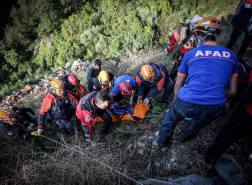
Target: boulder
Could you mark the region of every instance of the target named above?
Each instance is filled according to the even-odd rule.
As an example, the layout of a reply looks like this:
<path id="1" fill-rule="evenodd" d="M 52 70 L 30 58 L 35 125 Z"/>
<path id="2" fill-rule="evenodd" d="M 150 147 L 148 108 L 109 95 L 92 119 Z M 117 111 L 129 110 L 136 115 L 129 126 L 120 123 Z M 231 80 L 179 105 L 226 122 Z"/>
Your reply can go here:
<path id="1" fill-rule="evenodd" d="M 27 91 L 31 91 L 32 90 L 32 86 L 28 84 L 26 85 L 25 85 L 24 89 Z"/>
<path id="2" fill-rule="evenodd" d="M 71 71 L 74 72 L 77 70 L 83 69 L 82 68 L 82 67 L 84 63 L 81 59 L 78 59 L 74 61 L 71 67 Z"/>

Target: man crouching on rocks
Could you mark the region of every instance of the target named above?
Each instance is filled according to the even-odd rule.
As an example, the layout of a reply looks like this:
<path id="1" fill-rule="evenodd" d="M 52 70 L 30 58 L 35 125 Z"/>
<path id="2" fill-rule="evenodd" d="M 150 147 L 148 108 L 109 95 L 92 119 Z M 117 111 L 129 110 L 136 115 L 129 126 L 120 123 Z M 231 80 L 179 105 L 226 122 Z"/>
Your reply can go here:
<path id="1" fill-rule="evenodd" d="M 109 132 L 110 127 L 112 122 L 112 118 L 108 112 L 106 110 L 110 105 L 111 98 L 110 97 L 106 92 L 102 91 L 95 91 L 88 94 L 79 101 L 76 111 L 76 114 L 77 118 L 81 120 L 83 130 L 85 135 L 85 139 L 87 143 L 87 145 L 90 145 L 92 140 L 92 130 L 93 124 L 95 124 L 98 115 L 99 116 L 104 120 L 104 122 L 102 128 L 100 131 L 100 139 L 104 139 L 105 137 Z"/>

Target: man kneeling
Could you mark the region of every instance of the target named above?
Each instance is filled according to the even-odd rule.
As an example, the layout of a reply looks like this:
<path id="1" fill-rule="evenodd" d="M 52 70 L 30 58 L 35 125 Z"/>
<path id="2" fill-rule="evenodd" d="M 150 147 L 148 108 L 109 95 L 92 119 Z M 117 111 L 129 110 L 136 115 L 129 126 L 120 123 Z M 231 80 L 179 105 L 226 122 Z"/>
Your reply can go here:
<path id="1" fill-rule="evenodd" d="M 85 135 L 85 139 L 88 145 L 92 140 L 92 128 L 97 118 L 97 116 L 100 116 L 104 121 L 102 128 L 100 131 L 100 139 L 104 139 L 105 137 L 109 132 L 110 127 L 112 122 L 112 118 L 108 112 L 106 110 L 110 105 L 111 98 L 110 97 L 106 92 L 102 91 L 95 91 L 88 94 L 79 101 L 76 111 L 76 114 L 77 118 L 81 120 L 83 130 Z"/>

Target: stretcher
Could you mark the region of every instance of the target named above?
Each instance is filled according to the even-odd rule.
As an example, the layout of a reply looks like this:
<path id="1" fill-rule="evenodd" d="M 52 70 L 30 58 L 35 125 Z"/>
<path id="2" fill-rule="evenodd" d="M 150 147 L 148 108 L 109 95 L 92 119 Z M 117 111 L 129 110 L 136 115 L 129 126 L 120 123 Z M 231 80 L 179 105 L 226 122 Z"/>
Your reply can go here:
<path id="1" fill-rule="evenodd" d="M 143 121 L 149 109 L 150 105 L 146 105 L 144 102 L 140 102 L 133 107 L 129 108 L 128 107 L 124 108 L 118 106 L 114 104 L 112 110 L 108 110 L 112 118 L 112 122 L 114 123 L 124 121 L 141 122 Z M 104 122 L 102 118 L 97 116 L 96 123 L 102 123 Z"/>

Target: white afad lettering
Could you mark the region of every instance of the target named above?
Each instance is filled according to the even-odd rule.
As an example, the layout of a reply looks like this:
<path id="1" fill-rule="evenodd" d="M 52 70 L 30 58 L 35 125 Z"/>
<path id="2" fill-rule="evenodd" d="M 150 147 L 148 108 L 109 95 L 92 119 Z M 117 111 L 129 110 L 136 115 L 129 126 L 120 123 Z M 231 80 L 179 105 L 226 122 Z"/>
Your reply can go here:
<path id="1" fill-rule="evenodd" d="M 212 53 L 212 51 L 206 50 L 205 52 L 205 56 L 210 56 Z"/>
<path id="2" fill-rule="evenodd" d="M 208 50 L 204 51 L 204 53 L 200 50 L 198 50 L 195 55 L 195 57 L 210 57 L 208 56 L 213 57 L 217 57 L 230 58 L 231 54 L 230 52 L 226 51 L 221 51 L 223 52 L 218 51 L 214 51 Z"/>
<path id="3" fill-rule="evenodd" d="M 221 55 L 219 51 L 214 51 L 212 56 L 215 57 L 221 57 Z"/>
<path id="4" fill-rule="evenodd" d="M 230 58 L 231 54 L 229 53 L 231 52 L 223 51 L 223 57 L 226 58 Z"/>
<path id="5" fill-rule="evenodd" d="M 195 57 L 202 56 L 204 56 L 203 52 L 199 50 L 198 50 L 195 55 Z"/>

